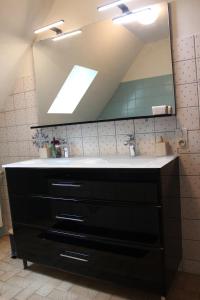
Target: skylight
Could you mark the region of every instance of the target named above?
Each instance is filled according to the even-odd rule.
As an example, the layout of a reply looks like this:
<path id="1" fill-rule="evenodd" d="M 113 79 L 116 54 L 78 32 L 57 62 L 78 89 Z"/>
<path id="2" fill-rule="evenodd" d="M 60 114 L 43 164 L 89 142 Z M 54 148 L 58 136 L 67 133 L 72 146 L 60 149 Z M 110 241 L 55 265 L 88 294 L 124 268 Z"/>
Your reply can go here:
<path id="1" fill-rule="evenodd" d="M 98 71 L 77 65 L 75 65 L 67 78 L 64 83 L 59 92 L 48 111 L 48 113 L 55 114 L 65 114 L 72 114 L 75 110 L 78 105 L 88 89 L 95 78 L 98 72 Z"/>

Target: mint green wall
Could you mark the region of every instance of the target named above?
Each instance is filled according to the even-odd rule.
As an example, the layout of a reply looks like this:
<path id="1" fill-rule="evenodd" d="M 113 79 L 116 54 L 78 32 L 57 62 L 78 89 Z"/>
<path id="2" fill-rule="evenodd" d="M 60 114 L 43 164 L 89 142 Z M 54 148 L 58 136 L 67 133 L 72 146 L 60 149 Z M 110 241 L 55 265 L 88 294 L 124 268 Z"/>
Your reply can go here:
<path id="1" fill-rule="evenodd" d="M 173 76 L 171 75 L 167 75 L 156 77 L 124 82 L 121 83 L 113 96 L 99 117 L 99 119 L 106 119 L 130 117 L 143 116 L 147 116 L 152 115 L 152 106 L 163 105 L 171 105 L 173 108 L 173 112 L 175 112 L 175 102 L 174 91 Z"/>

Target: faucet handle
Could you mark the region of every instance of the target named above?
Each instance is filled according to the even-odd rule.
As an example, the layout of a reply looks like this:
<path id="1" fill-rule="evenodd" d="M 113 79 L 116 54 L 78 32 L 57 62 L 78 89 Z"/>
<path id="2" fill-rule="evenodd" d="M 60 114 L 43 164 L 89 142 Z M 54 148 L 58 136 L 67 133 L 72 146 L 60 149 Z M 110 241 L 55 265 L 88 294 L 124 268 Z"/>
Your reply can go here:
<path id="1" fill-rule="evenodd" d="M 133 145 L 135 142 L 135 135 L 133 134 L 128 134 L 126 135 L 130 138 L 126 141 L 125 141 L 124 145 Z"/>
<path id="2" fill-rule="evenodd" d="M 135 140 L 135 135 L 133 134 L 127 134 L 127 135 L 129 138 L 129 140 Z"/>

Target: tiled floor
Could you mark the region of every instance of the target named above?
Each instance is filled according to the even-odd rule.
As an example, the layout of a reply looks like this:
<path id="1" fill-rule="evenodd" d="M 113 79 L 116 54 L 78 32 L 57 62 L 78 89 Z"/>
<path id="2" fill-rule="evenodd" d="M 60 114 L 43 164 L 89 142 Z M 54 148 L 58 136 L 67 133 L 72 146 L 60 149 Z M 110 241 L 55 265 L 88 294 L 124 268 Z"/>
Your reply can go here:
<path id="1" fill-rule="evenodd" d="M 98 282 L 93 280 L 85 279 L 62 272 L 32 264 L 28 270 L 23 270 L 23 268 L 21 260 L 9 258 L 10 252 L 8 238 L 6 237 L 0 239 L 0 300 L 9 300 L 7 299 L 24 300 L 26 299 L 35 300 L 106 300 L 157 300 L 161 298 L 152 294 L 133 289 L 129 289 Z M 200 300 L 200 276 L 197 276 L 184 273 L 179 273 L 176 279 L 167 299 L 172 300 Z"/>

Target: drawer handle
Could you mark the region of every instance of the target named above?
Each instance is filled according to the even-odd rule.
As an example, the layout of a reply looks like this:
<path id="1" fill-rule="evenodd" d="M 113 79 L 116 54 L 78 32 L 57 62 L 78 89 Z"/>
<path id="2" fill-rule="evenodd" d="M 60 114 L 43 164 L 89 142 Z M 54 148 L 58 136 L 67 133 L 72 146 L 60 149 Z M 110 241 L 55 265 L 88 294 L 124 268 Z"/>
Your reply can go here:
<path id="1" fill-rule="evenodd" d="M 78 234 L 74 233 L 61 231 L 53 230 L 49 230 L 49 233 L 57 234 L 73 237 L 81 238 L 85 239 L 86 237 L 86 236 L 82 234 Z"/>
<path id="2" fill-rule="evenodd" d="M 54 186 L 63 187 L 74 187 L 79 188 L 82 186 L 80 184 L 66 183 L 53 183 L 50 185 Z"/>
<path id="3" fill-rule="evenodd" d="M 88 259 L 80 258 L 73 256 L 64 254 L 60 254 L 61 257 L 68 258 L 74 260 L 85 262 L 88 262 Z"/>
<path id="4" fill-rule="evenodd" d="M 47 199 L 54 200 L 59 200 L 66 201 L 77 202 L 81 202 L 84 200 L 74 199 L 76 198 L 71 198 L 55 197 L 48 196 L 38 195 L 33 195 L 30 197 L 35 198 Z"/>
<path id="5" fill-rule="evenodd" d="M 75 218 L 71 217 L 57 216 L 56 215 L 56 219 L 61 220 L 71 221 L 76 222 L 84 222 L 84 219 Z"/>

